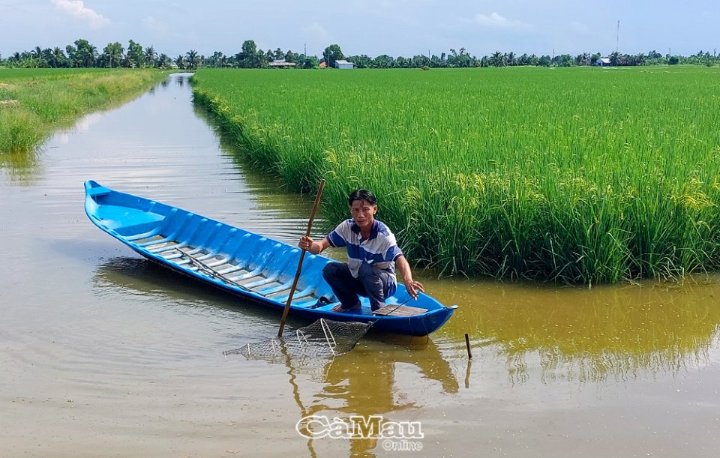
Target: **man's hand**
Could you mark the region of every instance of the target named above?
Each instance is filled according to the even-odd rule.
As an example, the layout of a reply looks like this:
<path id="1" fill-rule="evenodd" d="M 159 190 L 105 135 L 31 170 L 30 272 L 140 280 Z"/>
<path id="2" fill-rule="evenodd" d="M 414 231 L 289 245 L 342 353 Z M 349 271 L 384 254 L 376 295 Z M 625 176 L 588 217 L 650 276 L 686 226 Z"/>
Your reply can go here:
<path id="1" fill-rule="evenodd" d="M 413 299 L 417 300 L 419 292 L 424 292 L 424 287 L 419 281 L 415 281 L 411 280 L 405 280 L 404 283 L 408 292 Z"/>
<path id="2" fill-rule="evenodd" d="M 298 247 L 311 253 L 312 254 L 319 254 L 321 253 L 330 246 L 330 244 L 327 238 L 320 239 L 320 241 L 313 241 L 309 236 L 302 236 L 298 244 Z"/>
<path id="3" fill-rule="evenodd" d="M 310 237 L 304 236 L 299 240 L 298 247 L 304 250 L 311 251 L 309 252 L 313 253 L 312 247 L 314 242 L 313 241 Z"/>

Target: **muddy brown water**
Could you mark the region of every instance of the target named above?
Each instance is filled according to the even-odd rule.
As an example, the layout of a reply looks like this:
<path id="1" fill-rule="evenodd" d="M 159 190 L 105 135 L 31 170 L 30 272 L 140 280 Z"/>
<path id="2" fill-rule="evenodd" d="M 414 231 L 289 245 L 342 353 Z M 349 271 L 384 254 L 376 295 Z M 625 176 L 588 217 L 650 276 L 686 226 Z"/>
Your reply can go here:
<path id="1" fill-rule="evenodd" d="M 189 281 L 150 264 L 93 226 L 83 214 L 83 182 L 91 178 L 116 189 L 150 197 L 290 242 L 303 234 L 311 200 L 284 192 L 278 182 L 245 169 L 221 143 L 212 125 L 192 105 L 187 75 L 173 75 L 167 82 L 120 108 L 87 116 L 72 129 L 57 134 L 34 156 L 5 158 L 0 171 L 3 254 L 0 264 L 0 456 L 339 456 L 355 454 L 393 456 L 713 456 L 720 447 L 720 346 L 718 338 L 720 279 L 715 276 L 692 278 L 680 284 L 645 283 L 588 289 L 463 279 L 434 279 L 431 273 L 416 272 L 431 293 L 445 303 L 461 306 L 450 322 L 426 340 L 370 334 L 349 354 L 308 366 L 291 360 L 276 364 L 223 355 L 224 351 L 272 337 L 277 331 L 278 315 Z M 328 418 L 327 430 L 353 418 L 420 425 L 422 438 L 389 431 L 386 438 L 362 430 L 356 437 L 303 437 L 295 430 L 300 418 Z M 469 361 L 463 336 L 469 334 L 473 358 Z M 291 328 L 306 324 L 290 320 Z"/>

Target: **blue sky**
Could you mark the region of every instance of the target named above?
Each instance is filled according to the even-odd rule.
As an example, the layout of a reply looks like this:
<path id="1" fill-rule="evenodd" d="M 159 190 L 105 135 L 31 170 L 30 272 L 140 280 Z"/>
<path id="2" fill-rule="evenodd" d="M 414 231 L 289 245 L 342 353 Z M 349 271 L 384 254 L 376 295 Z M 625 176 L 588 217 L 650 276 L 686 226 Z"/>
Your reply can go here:
<path id="1" fill-rule="evenodd" d="M 79 38 L 87 39 L 100 50 L 109 42 L 119 41 L 126 49 L 129 39 L 174 57 L 192 49 L 207 56 L 217 50 L 227 54 L 237 54 L 244 40 L 253 39 L 262 50 L 278 48 L 320 56 L 326 46 L 337 42 L 346 55 L 367 54 L 372 57 L 382 54 L 410 57 L 417 54 L 436 54 L 462 48 L 479 57 L 498 51 L 535 54 L 578 54 L 584 52 L 612 53 L 618 47 L 620 52 L 632 54 L 651 51 L 688 55 L 701 50 L 712 52 L 720 46 L 720 3 L 716 0 L 478 0 L 317 0 L 304 2 L 296 0 L 167 0 L 0 0 L 0 53 L 4 58 L 16 51 L 59 46 L 63 48 Z M 619 44 L 616 35 L 618 19 L 620 23 Z"/>

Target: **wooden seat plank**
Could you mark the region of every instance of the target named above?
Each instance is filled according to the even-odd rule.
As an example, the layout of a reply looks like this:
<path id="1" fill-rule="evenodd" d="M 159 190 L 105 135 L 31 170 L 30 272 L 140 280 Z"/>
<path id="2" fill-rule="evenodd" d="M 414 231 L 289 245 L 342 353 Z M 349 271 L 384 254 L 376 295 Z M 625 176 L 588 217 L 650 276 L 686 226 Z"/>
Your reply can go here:
<path id="1" fill-rule="evenodd" d="M 423 308 L 408 306 L 400 305 L 400 306 L 390 304 L 373 311 L 374 314 L 388 316 L 388 315 L 399 316 L 414 316 L 424 314 L 429 310 Z"/>

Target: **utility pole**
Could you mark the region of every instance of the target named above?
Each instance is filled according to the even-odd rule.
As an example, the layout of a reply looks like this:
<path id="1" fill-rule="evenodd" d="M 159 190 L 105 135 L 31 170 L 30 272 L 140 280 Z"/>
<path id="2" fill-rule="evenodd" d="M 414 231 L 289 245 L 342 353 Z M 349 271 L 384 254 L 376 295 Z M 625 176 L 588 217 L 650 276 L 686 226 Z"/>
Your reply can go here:
<path id="1" fill-rule="evenodd" d="M 616 40 L 616 54 L 618 53 L 619 49 L 619 36 L 620 24 L 620 20 L 617 21 Z"/>

